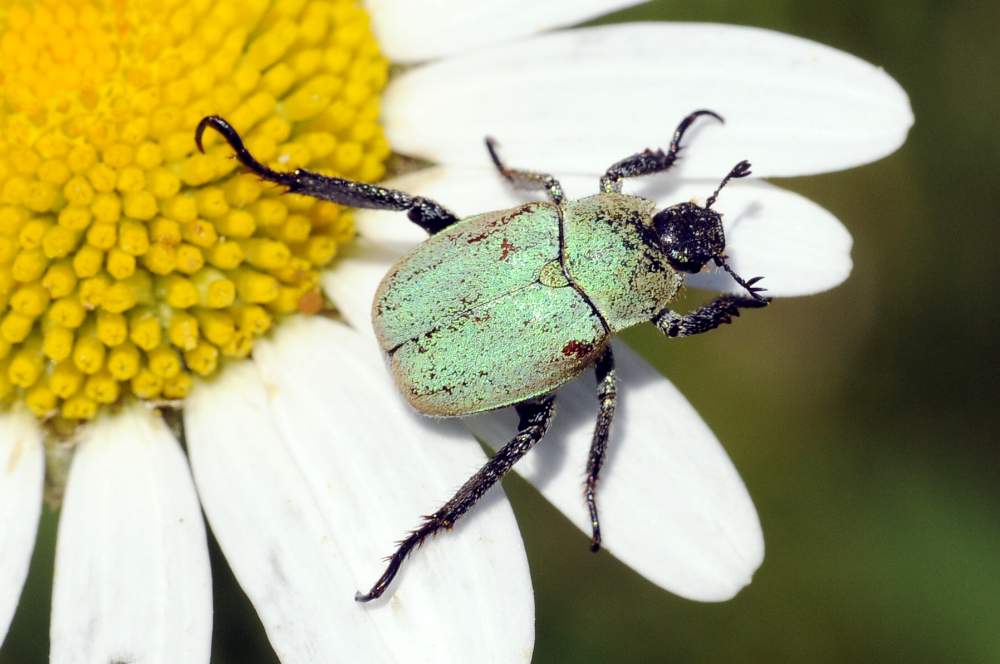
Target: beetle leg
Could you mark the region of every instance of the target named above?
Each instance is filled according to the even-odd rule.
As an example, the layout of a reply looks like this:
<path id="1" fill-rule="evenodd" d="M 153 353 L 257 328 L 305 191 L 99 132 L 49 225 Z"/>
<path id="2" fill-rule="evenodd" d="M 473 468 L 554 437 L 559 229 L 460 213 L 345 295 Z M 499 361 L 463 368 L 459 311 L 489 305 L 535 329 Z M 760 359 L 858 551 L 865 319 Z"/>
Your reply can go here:
<path id="1" fill-rule="evenodd" d="M 682 315 L 665 308 L 651 320 L 663 333 L 670 337 L 678 337 L 689 336 L 710 331 L 724 324 L 732 323 L 732 319 L 739 316 L 741 308 L 759 308 L 767 306 L 771 300 L 764 298 L 743 297 L 729 295 L 720 297 L 688 314 Z"/>
<path id="2" fill-rule="evenodd" d="M 666 152 L 660 149 L 655 150 L 647 149 L 642 152 L 634 154 L 612 165 L 601 179 L 600 184 L 600 190 L 605 193 L 621 192 L 621 182 L 623 178 L 646 175 L 664 171 L 670 168 L 675 162 L 682 147 L 680 143 L 686 131 L 698 117 L 708 115 L 724 123 L 723 118 L 715 112 L 703 109 L 692 112 L 681 121 L 675 131 L 669 147 Z"/>
<path id="3" fill-rule="evenodd" d="M 585 497 L 590 515 L 592 530 L 591 550 L 597 552 L 601 545 L 601 535 L 595 493 L 598 477 L 605 460 L 610 428 L 615 412 L 617 399 L 614 361 L 611 346 L 608 345 L 596 363 L 595 370 L 597 381 L 597 392 L 599 403 L 599 410 L 588 458 L 585 486 Z"/>
<path id="4" fill-rule="evenodd" d="M 390 559 L 386 570 L 367 594 L 356 593 L 356 601 L 365 602 L 378 598 L 383 594 L 399 570 L 402 563 L 409 553 L 427 538 L 443 528 L 450 529 L 460 517 L 464 514 L 521 458 L 543 437 L 554 415 L 555 395 L 549 395 L 537 399 L 520 403 L 515 406 L 519 416 L 518 433 L 490 459 L 480 470 L 467 480 L 454 496 L 442 507 L 431 515 L 424 517 L 424 522 L 401 541 Z"/>
<path id="5" fill-rule="evenodd" d="M 195 133 L 195 140 L 199 150 L 203 151 L 202 138 L 205 128 L 211 127 L 220 133 L 234 150 L 241 164 L 260 178 L 287 187 L 288 191 L 330 201 L 354 208 L 406 211 L 408 218 L 430 234 L 440 231 L 458 220 L 456 215 L 434 201 L 377 185 L 328 176 L 302 169 L 286 172 L 276 171 L 266 166 L 253 157 L 236 131 L 227 121 L 218 116 L 206 116 L 200 122 Z"/>
<path id="6" fill-rule="evenodd" d="M 487 149 L 494 164 L 502 176 L 510 182 L 515 188 L 527 190 L 544 190 L 552 202 L 559 205 L 565 197 L 561 184 L 551 175 L 543 173 L 508 168 L 501 160 L 496 149 L 496 141 L 491 137 L 486 137 L 485 142 Z"/>

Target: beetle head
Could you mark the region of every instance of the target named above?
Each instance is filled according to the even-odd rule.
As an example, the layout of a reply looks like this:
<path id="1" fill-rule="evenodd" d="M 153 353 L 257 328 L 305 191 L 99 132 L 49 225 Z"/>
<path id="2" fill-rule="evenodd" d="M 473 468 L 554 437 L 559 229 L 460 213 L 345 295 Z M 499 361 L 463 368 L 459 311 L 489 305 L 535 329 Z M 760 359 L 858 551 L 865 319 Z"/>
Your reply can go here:
<path id="1" fill-rule="evenodd" d="M 713 210 L 686 202 L 674 205 L 659 212 L 652 219 L 660 242 L 661 248 L 671 266 L 678 271 L 698 273 L 706 263 L 724 251 L 725 241 L 721 219 L 721 215 Z"/>
<path id="2" fill-rule="evenodd" d="M 704 207 L 688 202 L 673 205 L 654 215 L 653 222 L 662 250 L 671 266 L 678 271 L 697 273 L 711 260 L 715 259 L 720 266 L 725 248 L 725 237 L 720 214 L 711 208 L 721 190 L 731 179 L 745 177 L 750 174 L 750 162 L 742 161 L 730 171 L 707 201 Z"/>

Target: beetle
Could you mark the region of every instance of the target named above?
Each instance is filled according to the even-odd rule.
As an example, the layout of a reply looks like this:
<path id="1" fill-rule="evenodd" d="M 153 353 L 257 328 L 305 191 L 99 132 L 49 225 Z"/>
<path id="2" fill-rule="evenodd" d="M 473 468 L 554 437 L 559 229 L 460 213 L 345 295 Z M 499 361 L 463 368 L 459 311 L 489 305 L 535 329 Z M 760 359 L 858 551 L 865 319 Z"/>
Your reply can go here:
<path id="1" fill-rule="evenodd" d="M 367 594 L 357 593 L 355 600 L 366 602 L 383 595 L 410 551 L 440 529 L 450 529 L 517 461 L 542 439 L 555 413 L 555 390 L 593 366 L 596 374 L 599 410 L 587 464 L 584 496 L 592 527 L 591 550 L 598 551 L 602 541 L 595 493 L 616 406 L 616 380 L 610 339 L 615 333 L 649 320 L 670 338 L 703 333 L 730 322 L 744 308 L 760 308 L 770 303 L 757 284 L 762 277 L 744 280 L 727 264 L 721 214 L 712 208 L 727 182 L 750 175 L 750 163 L 742 160 L 731 169 L 705 203 L 681 202 L 656 212 L 653 201 L 622 193 L 623 179 L 667 171 L 677 160 L 685 132 L 698 117 L 724 118 L 711 110 L 696 110 L 679 122 L 667 151 L 646 149 L 612 165 L 600 180 L 599 193 L 583 199 L 567 201 L 560 183 L 550 174 L 508 168 L 499 157 L 494 139 L 486 138 L 486 148 L 499 174 L 517 188 L 546 192 L 548 199 L 462 219 L 432 200 L 377 185 L 326 176 L 303 169 L 286 172 L 274 171 L 253 157 L 234 128 L 220 116 L 203 117 L 194 135 L 199 150 L 207 127 L 219 131 L 235 152 L 236 158 L 254 174 L 294 192 L 358 208 L 406 211 L 409 219 L 431 235 L 392 267 L 377 289 L 372 311 L 373 326 L 399 389 L 417 411 L 430 416 L 461 416 L 513 405 L 519 417 L 517 433 L 441 507 L 399 542 L 382 575 Z M 748 295 L 724 295 L 682 316 L 668 308 L 682 287 L 684 273 L 697 273 L 710 262 L 723 268 Z"/>

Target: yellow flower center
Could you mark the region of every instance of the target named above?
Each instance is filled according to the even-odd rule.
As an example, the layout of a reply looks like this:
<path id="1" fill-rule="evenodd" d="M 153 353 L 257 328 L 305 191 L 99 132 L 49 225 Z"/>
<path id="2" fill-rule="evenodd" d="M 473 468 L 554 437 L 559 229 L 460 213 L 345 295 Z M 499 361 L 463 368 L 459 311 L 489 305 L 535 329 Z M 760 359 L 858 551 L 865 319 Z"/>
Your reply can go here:
<path id="1" fill-rule="evenodd" d="M 222 114 L 241 132 L 253 154 L 279 171 L 302 167 L 369 182 L 381 178 L 389 147 L 377 122 L 387 66 L 357 1 L 179 0 L 122 1 L 37 0 L 0 7 L 0 398 L 21 400 L 40 418 L 90 419 L 100 407 L 130 395 L 149 400 L 184 398 L 195 376 L 211 376 L 226 358 L 243 358 L 280 317 L 297 312 L 314 313 L 322 308 L 318 272 L 354 234 L 350 212 L 328 203 L 292 195 L 241 172 L 228 147 L 213 137 L 205 155 L 196 152 L 192 132 L 203 115 Z"/>

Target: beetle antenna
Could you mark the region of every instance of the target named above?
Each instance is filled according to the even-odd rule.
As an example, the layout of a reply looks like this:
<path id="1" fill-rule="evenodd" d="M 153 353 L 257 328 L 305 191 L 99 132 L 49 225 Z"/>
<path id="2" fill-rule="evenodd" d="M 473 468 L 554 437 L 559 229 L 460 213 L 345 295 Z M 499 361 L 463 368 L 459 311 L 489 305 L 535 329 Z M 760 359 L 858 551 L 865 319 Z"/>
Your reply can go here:
<path id="1" fill-rule="evenodd" d="M 718 256 L 714 258 L 715 264 L 723 269 L 741 286 L 746 289 L 753 299 L 762 302 L 767 302 L 769 299 L 759 294 L 768 289 L 754 286 L 764 278 L 759 276 L 746 280 L 742 279 L 728 264 L 726 257 L 722 256 Z"/>
<path id="2" fill-rule="evenodd" d="M 715 203 L 720 192 L 731 179 L 742 178 L 751 174 L 751 165 L 749 161 L 744 160 L 735 165 L 728 174 L 724 178 L 713 194 L 709 197 L 705 206 L 706 209 L 710 208 Z"/>

